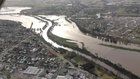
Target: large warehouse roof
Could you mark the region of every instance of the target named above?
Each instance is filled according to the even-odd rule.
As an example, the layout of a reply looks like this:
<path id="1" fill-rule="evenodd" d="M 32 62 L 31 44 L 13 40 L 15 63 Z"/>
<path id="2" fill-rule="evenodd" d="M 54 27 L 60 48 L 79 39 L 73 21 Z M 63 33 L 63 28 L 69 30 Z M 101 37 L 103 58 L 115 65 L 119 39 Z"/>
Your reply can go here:
<path id="1" fill-rule="evenodd" d="M 32 75 L 36 75 L 40 70 L 36 67 L 29 66 L 23 73 L 26 74 Z"/>

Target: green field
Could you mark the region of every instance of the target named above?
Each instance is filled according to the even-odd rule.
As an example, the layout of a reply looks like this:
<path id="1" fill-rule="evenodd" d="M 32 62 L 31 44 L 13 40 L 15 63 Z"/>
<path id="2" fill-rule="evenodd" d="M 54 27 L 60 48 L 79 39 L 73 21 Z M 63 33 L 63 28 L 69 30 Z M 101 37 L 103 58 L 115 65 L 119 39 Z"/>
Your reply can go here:
<path id="1" fill-rule="evenodd" d="M 114 79 L 114 77 L 107 74 L 100 70 L 95 67 L 94 70 L 94 72 L 98 75 L 100 79 Z"/>
<path id="2" fill-rule="evenodd" d="M 136 39 L 132 39 L 131 42 L 135 44 L 140 44 L 140 40 L 135 38 Z"/>
<path id="3" fill-rule="evenodd" d="M 62 38 L 55 35 L 50 32 L 49 31 L 49 36 L 56 42 L 62 45 L 66 46 L 67 44 L 68 47 L 72 47 L 76 48 L 77 46 L 77 44 L 75 43 L 69 42 L 67 41 L 71 39 Z"/>
<path id="4" fill-rule="evenodd" d="M 86 63 L 86 62 L 83 58 L 79 57 L 74 57 L 73 60 L 75 60 L 78 65 L 82 65 Z"/>

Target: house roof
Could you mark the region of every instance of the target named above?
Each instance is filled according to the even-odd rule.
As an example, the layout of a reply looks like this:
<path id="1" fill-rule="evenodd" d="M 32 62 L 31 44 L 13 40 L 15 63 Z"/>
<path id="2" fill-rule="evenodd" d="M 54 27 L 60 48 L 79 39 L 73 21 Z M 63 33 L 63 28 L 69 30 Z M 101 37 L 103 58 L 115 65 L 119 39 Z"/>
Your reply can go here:
<path id="1" fill-rule="evenodd" d="M 65 79 L 65 76 L 60 76 L 58 75 L 56 79 Z"/>
<path id="2" fill-rule="evenodd" d="M 56 56 L 58 56 L 51 50 L 49 50 L 46 54 L 46 55 L 51 56 L 51 55 Z"/>

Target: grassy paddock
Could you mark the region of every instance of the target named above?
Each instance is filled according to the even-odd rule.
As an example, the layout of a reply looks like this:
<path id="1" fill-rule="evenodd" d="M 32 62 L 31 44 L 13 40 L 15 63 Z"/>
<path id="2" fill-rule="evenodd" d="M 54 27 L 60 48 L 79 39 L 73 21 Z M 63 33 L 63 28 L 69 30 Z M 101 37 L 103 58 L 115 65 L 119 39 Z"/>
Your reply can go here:
<path id="1" fill-rule="evenodd" d="M 49 31 L 49 36 L 54 40 L 58 42 L 62 45 L 68 45 L 70 47 L 75 47 L 73 48 L 77 47 L 77 44 L 72 42 L 69 42 L 67 41 L 71 39 L 62 38 L 55 35 L 50 32 Z"/>
<path id="2" fill-rule="evenodd" d="M 74 57 L 73 60 L 75 60 L 78 65 L 82 65 L 86 63 L 86 62 L 83 58 L 79 57 Z"/>
<path id="3" fill-rule="evenodd" d="M 115 77 L 106 73 L 106 71 L 100 70 L 96 67 L 94 69 L 94 73 L 97 74 L 100 79 L 115 79 Z"/>

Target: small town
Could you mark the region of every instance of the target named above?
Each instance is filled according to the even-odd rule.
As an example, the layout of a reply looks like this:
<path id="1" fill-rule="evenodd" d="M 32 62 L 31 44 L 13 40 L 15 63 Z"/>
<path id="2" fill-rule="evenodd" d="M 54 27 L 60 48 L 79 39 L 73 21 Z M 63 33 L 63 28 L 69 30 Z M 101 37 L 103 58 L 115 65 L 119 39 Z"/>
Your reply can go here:
<path id="1" fill-rule="evenodd" d="M 140 0 L 0 0 L 0 7 L 0 79 L 140 79 L 139 63 L 140 57 Z"/>
<path id="2" fill-rule="evenodd" d="M 75 67 L 70 65 L 69 62 L 65 62 L 64 60 L 57 56 L 56 52 L 51 48 L 44 46 L 40 40 L 38 39 L 34 33 L 29 30 L 31 29 L 27 29 L 21 26 L 20 23 L 15 23 L 16 25 L 13 24 L 12 27 L 9 27 L 10 29 L 5 28 L 9 26 L 6 24 L 1 23 L 1 26 L 0 26 L 2 31 L 1 32 L 0 40 L 1 52 L 4 52 L 0 54 L 0 79 L 10 79 L 8 78 L 15 79 L 93 79 L 94 75 L 92 75 L 86 72 L 76 68 Z M 12 31 L 15 30 L 14 26 L 18 26 L 19 26 L 18 30 L 17 27 L 16 28 L 17 31 Z M 0 22 L 8 23 L 6 20 Z M 6 26 L 4 27 L 2 27 L 2 26 Z M 10 20 L 9 22 L 11 22 Z M 16 33 L 13 33 L 14 32 Z M 13 41 L 10 41 L 11 40 Z"/>
<path id="3" fill-rule="evenodd" d="M 75 21 L 77 22 L 77 23 L 80 27 L 88 31 L 89 34 L 93 35 L 98 34 L 106 36 L 110 36 L 118 38 L 127 40 L 133 42 L 131 43 L 135 43 L 139 44 L 138 42 L 140 37 L 139 36 L 139 24 L 140 18 L 138 17 L 113 17 L 109 15 L 111 14 L 100 14 L 100 18 L 99 16 L 98 19 L 91 19 L 93 18 L 89 19 L 85 18 L 84 19 L 78 18 L 77 17 Z M 83 23 L 81 22 L 85 21 L 85 23 Z M 80 24 L 78 24 L 78 23 L 82 23 Z M 87 25 L 86 27 L 84 26 Z M 93 32 L 94 30 L 94 34 Z"/>

